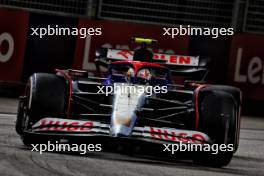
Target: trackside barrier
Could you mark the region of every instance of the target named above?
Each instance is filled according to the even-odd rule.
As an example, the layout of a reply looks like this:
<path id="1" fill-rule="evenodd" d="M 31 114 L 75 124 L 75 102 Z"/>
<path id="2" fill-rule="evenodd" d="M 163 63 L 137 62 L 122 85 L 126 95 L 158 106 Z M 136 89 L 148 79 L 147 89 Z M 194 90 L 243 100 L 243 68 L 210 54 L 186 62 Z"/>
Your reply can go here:
<path id="1" fill-rule="evenodd" d="M 0 9 L 0 80 L 5 81 L 20 81 L 21 77 L 24 60 L 24 54 L 26 43 L 28 24 L 29 13 L 24 11 L 17 11 L 5 9 Z"/>
<path id="2" fill-rule="evenodd" d="M 244 108 L 248 114 L 260 115 L 260 114 L 264 115 L 264 56 L 264 52 L 263 48 L 264 42 L 264 36 L 255 34 L 241 33 L 243 34 L 238 34 L 233 37 L 231 45 L 229 62 L 228 73 L 226 80 L 226 83 L 238 87 L 242 90 L 243 96 L 243 100 Z"/>

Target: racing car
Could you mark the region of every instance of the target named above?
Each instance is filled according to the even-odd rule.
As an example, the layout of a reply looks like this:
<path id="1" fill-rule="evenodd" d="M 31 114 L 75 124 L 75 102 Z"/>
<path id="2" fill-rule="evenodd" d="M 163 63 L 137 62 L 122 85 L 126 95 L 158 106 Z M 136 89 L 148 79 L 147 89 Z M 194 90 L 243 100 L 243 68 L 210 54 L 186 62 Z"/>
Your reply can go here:
<path id="1" fill-rule="evenodd" d="M 56 69 L 56 74 L 46 73 L 35 73 L 29 78 L 24 94 L 20 99 L 16 123 L 16 130 L 25 145 L 29 145 L 38 140 L 53 137 L 64 139 L 68 137 L 87 137 L 87 141 L 91 137 L 104 137 L 115 140 L 134 140 L 160 144 L 167 143 L 175 144 L 179 143 L 204 144 L 233 144 L 234 150 L 230 151 L 221 151 L 216 154 L 208 153 L 203 153 L 202 157 L 197 157 L 194 161 L 220 167 L 226 165 L 231 161 L 233 154 L 237 149 L 239 144 L 241 93 L 239 89 L 230 86 L 206 84 L 204 80 L 208 72 L 209 60 L 198 56 L 188 56 L 153 53 L 145 47 L 158 41 L 151 39 L 133 38 L 133 42 L 139 43 L 141 47 L 135 51 L 101 48 L 97 49 L 95 63 L 98 70 L 102 67 L 107 67 L 107 77 L 94 77 L 84 70 L 62 70 Z M 183 76 L 187 77 L 183 84 L 175 84 L 172 77 Z"/>

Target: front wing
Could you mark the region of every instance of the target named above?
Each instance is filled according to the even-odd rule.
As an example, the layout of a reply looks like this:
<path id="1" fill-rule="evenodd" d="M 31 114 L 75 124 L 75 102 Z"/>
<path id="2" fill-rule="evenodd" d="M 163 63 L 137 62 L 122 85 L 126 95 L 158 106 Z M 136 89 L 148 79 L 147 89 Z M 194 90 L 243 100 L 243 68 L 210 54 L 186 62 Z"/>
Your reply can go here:
<path id="1" fill-rule="evenodd" d="M 105 124 L 98 121 L 84 120 L 80 120 L 61 118 L 47 117 L 41 119 L 36 123 L 32 126 L 32 130 L 28 131 L 27 132 L 32 134 L 62 136 L 106 136 L 110 137 L 110 124 Z M 142 140 L 157 143 L 180 143 L 178 142 L 187 143 L 195 143 L 197 144 L 212 143 L 208 135 L 198 131 L 186 130 L 179 129 L 173 128 L 165 128 L 167 127 L 162 128 L 158 127 L 146 126 L 138 127 L 140 126 L 135 126 L 131 135 L 129 136 L 123 136 L 121 137 Z"/>

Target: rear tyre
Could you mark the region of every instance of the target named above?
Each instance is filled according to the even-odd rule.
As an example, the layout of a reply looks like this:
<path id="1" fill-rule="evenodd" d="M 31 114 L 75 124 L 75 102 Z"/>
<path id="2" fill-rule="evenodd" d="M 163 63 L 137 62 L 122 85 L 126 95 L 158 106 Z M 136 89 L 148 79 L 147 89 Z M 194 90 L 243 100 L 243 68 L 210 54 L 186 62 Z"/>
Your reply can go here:
<path id="1" fill-rule="evenodd" d="M 231 94 L 221 91 L 210 92 L 206 92 L 208 93 L 202 98 L 200 108 L 201 113 L 199 119 L 200 124 L 199 129 L 200 130 L 207 133 L 214 144 L 212 145 L 218 145 L 218 153 L 213 151 L 209 152 L 200 153 L 194 161 L 200 164 L 207 165 L 215 167 L 221 167 L 229 164 L 233 156 L 236 132 L 236 105 L 233 98 Z M 225 147 L 224 151 L 219 151 L 220 145 Z"/>
<path id="2" fill-rule="evenodd" d="M 20 100 L 20 104 L 16 124 L 16 129 L 17 133 L 21 135 L 21 138 L 25 146 L 31 146 L 32 143 L 41 143 L 47 140 L 42 141 L 43 138 L 41 139 L 33 137 L 23 132 L 31 130 L 32 125 L 41 119 L 48 116 L 51 117 L 54 115 L 64 113 L 67 106 L 67 85 L 66 80 L 62 77 L 54 74 L 42 73 L 34 73 L 29 79 L 26 89 L 24 98 Z"/>

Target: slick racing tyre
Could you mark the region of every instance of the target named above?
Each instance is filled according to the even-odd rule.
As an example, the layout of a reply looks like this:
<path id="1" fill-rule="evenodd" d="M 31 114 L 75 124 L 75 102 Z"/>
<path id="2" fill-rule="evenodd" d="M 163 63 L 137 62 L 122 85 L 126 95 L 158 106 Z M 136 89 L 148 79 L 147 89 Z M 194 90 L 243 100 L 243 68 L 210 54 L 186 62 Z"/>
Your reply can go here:
<path id="1" fill-rule="evenodd" d="M 212 151 L 208 152 L 203 152 L 198 154 L 197 158 L 195 158 L 195 162 L 200 164 L 207 165 L 215 167 L 221 167 L 229 164 L 233 156 L 234 151 L 234 147 L 236 132 L 236 116 L 237 112 L 236 107 L 235 100 L 231 94 L 226 92 L 217 90 L 218 91 L 213 91 L 203 92 L 205 93 L 200 103 L 199 130 L 208 134 L 214 145 L 218 145 L 217 148 L 217 153 Z M 225 147 L 224 151 L 219 150 L 220 146 L 224 146 Z"/>
<path id="2" fill-rule="evenodd" d="M 30 145 L 33 141 L 36 142 L 36 140 L 31 137 L 26 133 L 22 133 L 31 129 L 32 125 L 40 120 L 40 119 L 48 116 L 51 117 L 56 114 L 60 114 L 64 113 L 67 106 L 67 85 L 66 80 L 62 77 L 54 74 L 42 73 L 35 73 L 30 77 L 26 87 L 25 94 L 24 98 L 20 100 L 17 119 L 16 124 L 16 129 L 17 133 L 21 135 L 22 140 L 25 145 Z"/>

